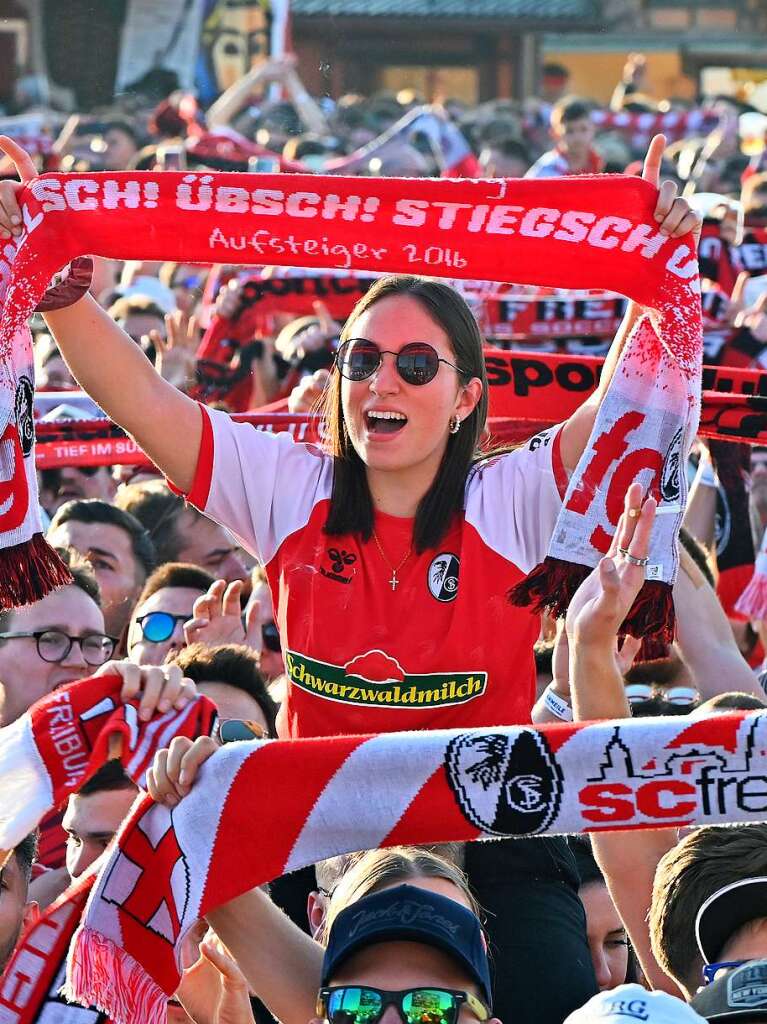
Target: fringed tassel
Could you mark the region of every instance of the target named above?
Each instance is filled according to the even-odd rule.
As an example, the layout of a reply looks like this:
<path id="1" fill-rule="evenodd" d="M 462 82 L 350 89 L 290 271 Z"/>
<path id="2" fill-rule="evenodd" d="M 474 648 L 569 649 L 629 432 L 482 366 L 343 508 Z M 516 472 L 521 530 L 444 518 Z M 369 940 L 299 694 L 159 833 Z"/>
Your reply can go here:
<path id="1" fill-rule="evenodd" d="M 526 578 L 512 588 L 507 595 L 512 604 L 529 608 L 536 613 L 547 611 L 554 618 L 564 617 L 574 594 L 593 569 L 586 566 L 547 556 L 543 562 L 532 570 Z M 619 632 L 640 638 L 669 644 L 673 641 L 675 625 L 672 589 L 668 584 L 656 581 L 646 581 L 643 586 Z"/>
<path id="2" fill-rule="evenodd" d="M 66 565 L 40 534 L 35 534 L 30 540 L 12 547 L 0 548 L 0 609 L 9 609 L 33 603 L 44 598 L 52 589 L 72 583 L 72 577 Z"/>
<path id="3" fill-rule="evenodd" d="M 588 567 L 548 556 L 507 593 L 509 600 L 515 606 L 530 607 L 531 612 L 540 613 L 547 610 L 553 618 L 560 618 L 564 616 L 574 594 L 592 570 Z"/>
<path id="4" fill-rule="evenodd" d="M 762 620 L 767 618 L 767 576 L 761 573 L 756 572 L 736 603 L 734 609 L 750 620 Z"/>
<path id="5" fill-rule="evenodd" d="M 620 632 L 640 639 L 644 642 L 668 645 L 673 642 L 675 631 L 675 615 L 672 588 L 669 584 L 657 581 L 645 581 L 626 618 L 620 628 Z"/>
<path id="6" fill-rule="evenodd" d="M 745 622 L 749 617 L 738 611 L 737 604 L 754 575 L 754 564 L 750 563 L 728 569 L 720 570 L 716 588 L 717 594 L 728 618 L 734 618 Z"/>
<path id="7" fill-rule="evenodd" d="M 669 656 L 669 645 L 666 643 L 657 639 L 649 637 L 643 637 L 640 648 L 635 658 L 635 663 L 644 663 L 667 659 Z"/>
<path id="8" fill-rule="evenodd" d="M 67 966 L 67 981 L 61 992 L 66 999 L 84 1006 L 93 1006 L 109 1016 L 115 1024 L 167 1024 L 167 995 L 133 958 L 108 938 L 88 927 L 81 926 L 74 935 Z"/>

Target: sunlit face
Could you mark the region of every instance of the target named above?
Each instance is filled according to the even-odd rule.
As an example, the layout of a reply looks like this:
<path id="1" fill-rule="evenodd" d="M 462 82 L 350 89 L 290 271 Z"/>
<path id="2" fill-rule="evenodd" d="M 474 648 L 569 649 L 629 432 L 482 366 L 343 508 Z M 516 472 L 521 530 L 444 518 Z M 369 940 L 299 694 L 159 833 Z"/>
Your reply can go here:
<path id="1" fill-rule="evenodd" d="M 343 414 L 351 442 L 369 472 L 421 472 L 432 478 L 437 471 L 448 441 L 450 419 L 457 414 L 463 422 L 471 412 L 481 396 L 481 382 L 475 378 L 464 388 L 455 369 L 442 362 L 433 381 L 421 386 L 407 384 L 397 372 L 393 355 L 386 354 L 376 372 L 366 380 L 355 382 L 342 378 L 341 391 Z M 457 359 L 446 332 L 430 317 L 417 299 L 401 294 L 380 299 L 355 321 L 349 333 L 350 337 L 368 339 L 384 351 L 396 353 L 410 342 L 425 342 L 433 346 L 440 357 L 457 365 Z M 406 418 L 395 430 L 376 424 L 370 415 L 371 411 L 398 413 Z"/>
<path id="2" fill-rule="evenodd" d="M 51 544 L 61 546 L 72 546 L 90 562 L 99 585 L 107 631 L 111 636 L 119 636 L 128 620 L 133 605 L 144 582 L 144 573 L 134 554 L 130 535 L 121 527 L 107 523 L 87 523 L 71 519 L 49 532 L 48 539 Z"/>
<path id="3" fill-rule="evenodd" d="M 48 662 L 38 655 L 36 640 L 32 637 L 20 637 L 6 640 L 0 645 L 0 685 L 5 697 L 0 725 L 10 725 L 35 702 L 61 685 L 93 675 L 96 669 L 86 663 L 79 643 L 73 643 L 68 655 L 59 662 Z M 75 637 L 104 633 L 104 618 L 98 606 L 82 589 L 73 584 L 55 590 L 39 601 L 13 611 L 6 631 L 10 633 L 27 632 L 55 629 Z"/>
<path id="4" fill-rule="evenodd" d="M 27 902 L 28 885 L 16 856 L 14 854 L 0 871 L 0 975 L 11 956 L 22 929 L 29 919 L 31 907 Z"/>
<path id="5" fill-rule="evenodd" d="M 194 601 L 205 592 L 196 588 L 168 586 L 159 589 L 136 608 L 131 618 L 128 637 L 128 656 L 131 661 L 140 665 L 162 665 L 169 651 L 182 649 L 185 645 L 183 627 L 184 621 L 192 618 Z M 161 611 L 176 616 L 185 616 L 176 619 L 172 634 L 165 641 L 153 642 L 144 638 L 138 619 L 153 611 Z"/>
<path id="6" fill-rule="evenodd" d="M 193 510 L 187 508 L 181 512 L 178 524 L 178 534 L 182 541 L 177 553 L 177 560 L 195 565 L 228 582 L 247 579 L 248 574 L 239 548 L 235 543 L 230 533 L 216 523 Z"/>
<path id="7" fill-rule="evenodd" d="M 104 852 L 127 815 L 138 793 L 137 788 L 132 787 L 124 789 L 107 790 L 84 795 L 73 794 L 69 798 L 62 824 L 67 835 L 66 846 L 66 867 L 71 879 L 76 881 L 94 861 Z"/>
<path id="8" fill-rule="evenodd" d="M 605 884 L 599 881 L 594 881 L 583 885 L 578 892 L 586 912 L 588 941 L 597 982 L 601 992 L 625 983 L 628 964 L 627 934 Z"/>
<path id="9" fill-rule="evenodd" d="M 559 125 L 558 132 L 560 144 L 567 153 L 576 156 L 584 154 L 590 146 L 594 137 L 594 126 L 589 118 L 580 118 Z"/>

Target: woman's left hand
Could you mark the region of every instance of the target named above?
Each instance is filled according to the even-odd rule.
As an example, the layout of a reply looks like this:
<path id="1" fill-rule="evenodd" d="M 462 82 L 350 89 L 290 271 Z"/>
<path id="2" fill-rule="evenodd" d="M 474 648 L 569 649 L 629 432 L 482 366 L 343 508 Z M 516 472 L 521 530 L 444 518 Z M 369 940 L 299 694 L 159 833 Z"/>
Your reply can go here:
<path id="1" fill-rule="evenodd" d="M 660 171 L 666 144 L 665 135 L 655 135 L 649 145 L 643 168 L 642 178 L 659 189 L 654 215 L 661 233 L 674 238 L 681 237 L 690 232 L 694 234 L 697 246 L 702 226 L 702 219 L 698 213 L 692 209 L 687 200 L 677 194 L 677 184 L 667 179 L 660 184 Z"/>
<path id="2" fill-rule="evenodd" d="M 565 622 L 570 643 L 597 644 L 612 648 L 621 625 L 640 591 L 645 578 L 645 566 L 629 560 L 621 552 L 628 552 L 632 559 L 646 560 L 655 516 L 656 502 L 651 497 L 642 502 L 642 486 L 634 482 L 629 488 L 626 496 L 624 511 L 620 519 L 608 554 L 586 579 L 576 592 L 568 608 Z"/>

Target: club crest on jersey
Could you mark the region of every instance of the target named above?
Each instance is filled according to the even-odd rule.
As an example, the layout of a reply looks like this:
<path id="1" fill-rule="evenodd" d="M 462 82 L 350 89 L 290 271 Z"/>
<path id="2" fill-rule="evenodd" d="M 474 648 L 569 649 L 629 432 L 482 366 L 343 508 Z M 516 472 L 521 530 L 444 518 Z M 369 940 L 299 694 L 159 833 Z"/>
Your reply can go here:
<path id="1" fill-rule="evenodd" d="M 544 737 L 533 730 L 524 730 L 512 738 L 502 734 L 478 733 L 462 734 L 450 742 L 446 754 L 446 773 L 461 810 L 470 822 L 488 834 L 510 836 L 534 835 L 546 830 L 559 811 L 562 793 L 562 773 Z"/>
<path id="2" fill-rule="evenodd" d="M 458 591 L 460 560 L 455 554 L 445 552 L 438 555 L 430 563 L 427 573 L 427 581 L 429 590 L 432 596 L 440 602 L 450 602 L 456 598 Z"/>

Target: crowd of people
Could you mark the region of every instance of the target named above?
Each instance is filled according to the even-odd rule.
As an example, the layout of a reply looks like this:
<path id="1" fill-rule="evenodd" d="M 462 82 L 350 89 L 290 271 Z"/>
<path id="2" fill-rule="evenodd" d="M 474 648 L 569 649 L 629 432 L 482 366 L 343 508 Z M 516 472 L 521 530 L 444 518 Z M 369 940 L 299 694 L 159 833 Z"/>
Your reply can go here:
<path id="1" fill-rule="evenodd" d="M 762 672 L 767 656 L 765 624 L 736 610 L 767 527 L 765 448 L 698 439 L 685 469 L 692 486 L 679 542 L 675 642 L 652 652 L 620 629 L 643 584 L 656 503 L 632 484 L 610 553 L 581 585 L 560 623 L 510 604 L 505 594 L 545 558 L 568 478 L 578 464 L 637 310 L 630 306 L 614 340 L 580 328 L 526 336 L 494 334 L 487 293 L 422 277 L 94 259 L 86 297 L 32 318 L 36 385 L 46 402 L 41 422 L 63 425 L 78 440 L 77 418 L 94 419 L 80 388 L 147 454 L 127 465 L 66 458 L 38 471 L 47 540 L 67 562 L 73 581 L 31 605 L 0 612 L 0 727 L 11 728 L 41 697 L 114 664 L 140 689 L 139 718 L 167 709 L 182 685 L 216 703 L 220 721 L 214 737 L 175 738 L 146 775 L 149 795 L 171 809 L 189 794 L 200 766 L 226 742 L 674 715 L 704 716 L 767 708 Z M 457 1024 L 470 1018 L 514 1024 L 767 1020 L 767 824 L 636 831 L 359 851 L 279 878 L 218 908 L 187 935 L 182 985 L 167 1005 L 171 1022 L 327 1024 Z M 755 112 L 745 98 L 717 97 L 698 106 L 650 99 L 647 60 L 632 54 L 608 109 L 569 93 L 566 68 L 545 66 L 538 97 L 470 106 L 447 98 L 429 105 L 415 93 L 310 97 L 291 58 L 266 61 L 203 112 L 188 94 L 69 117 L 59 133 L 2 142 L 7 175 L 0 188 L 0 229 L 7 239 L 21 233 L 17 183 L 40 171 L 207 170 L 388 176 L 552 177 L 600 173 L 643 174 L 658 190 L 658 231 L 675 239 L 700 230 L 706 363 L 763 369 L 767 346 L 767 150 L 743 152 L 738 116 Z M 28 927 L 109 849 L 139 790 L 118 761 L 112 759 L 16 847 L 0 873 L 0 971 Z M 573 414 L 528 443 L 488 458 L 486 346 L 606 355 L 598 389 Z M 399 670 L 397 694 L 433 675 L 460 684 L 384 705 L 344 682 L 350 662 L 375 655 Z M 252 409 L 323 420 L 321 449 L 231 418 Z"/>

